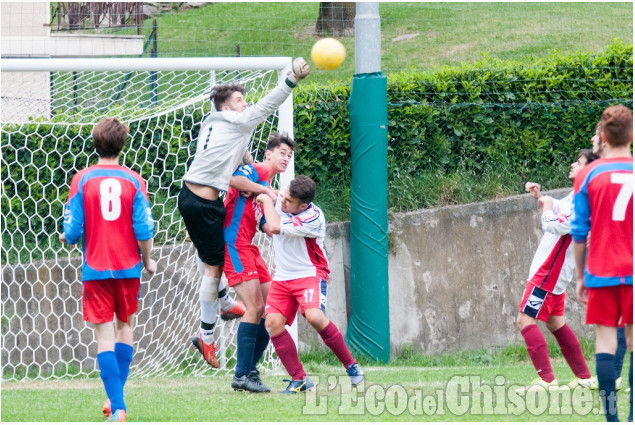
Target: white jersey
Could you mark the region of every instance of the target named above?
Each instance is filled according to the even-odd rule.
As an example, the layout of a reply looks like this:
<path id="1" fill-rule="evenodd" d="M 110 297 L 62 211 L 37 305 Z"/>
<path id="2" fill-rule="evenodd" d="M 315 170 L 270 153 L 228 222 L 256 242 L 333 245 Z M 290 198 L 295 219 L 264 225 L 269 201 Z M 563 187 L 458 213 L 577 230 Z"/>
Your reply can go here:
<path id="1" fill-rule="evenodd" d="M 307 277 L 319 277 L 327 281 L 330 272 L 324 246 L 324 242 L 326 231 L 326 223 L 324 215 L 321 209 L 313 203 L 308 204 L 307 209 L 296 215 L 285 213 L 281 210 L 281 201 L 285 192 L 281 191 L 276 202 L 275 209 L 281 219 L 279 235 L 273 234 L 274 262 L 273 280 L 283 281 Z"/>
<path id="2" fill-rule="evenodd" d="M 231 175 L 239 166 L 250 141 L 253 131 L 285 101 L 293 89 L 286 82 L 282 82 L 254 105 L 247 107 L 244 112 L 230 111 L 221 111 L 210 114 L 203 122 L 199 133 L 196 153 L 190 166 L 183 178 L 184 181 L 212 187 L 222 191 L 228 191 Z"/>
<path id="3" fill-rule="evenodd" d="M 534 285 L 556 295 L 565 292 L 568 284 L 574 282 L 575 263 L 571 235 L 571 220 L 573 212 L 573 191 L 564 198 L 560 200 L 553 199 L 553 210 L 544 212 L 541 219 L 543 235 L 535 254 L 530 268 L 529 279 Z"/>

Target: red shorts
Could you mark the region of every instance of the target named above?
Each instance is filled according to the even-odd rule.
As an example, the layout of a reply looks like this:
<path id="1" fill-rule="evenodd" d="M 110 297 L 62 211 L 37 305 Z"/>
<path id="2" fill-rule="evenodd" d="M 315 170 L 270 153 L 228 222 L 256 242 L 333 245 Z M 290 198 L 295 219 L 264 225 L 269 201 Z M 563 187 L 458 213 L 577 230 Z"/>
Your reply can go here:
<path id="1" fill-rule="evenodd" d="M 555 295 L 536 286 L 532 282 L 527 282 L 525 288 L 522 300 L 519 307 L 519 312 L 526 314 L 531 317 L 541 321 L 546 322 L 550 316 L 564 316 L 564 310 L 566 293 Z"/>
<path id="2" fill-rule="evenodd" d="M 586 311 L 586 324 L 593 324 L 614 327 L 620 326 L 626 324 L 633 324 L 633 285 L 619 285 L 615 286 L 594 288 L 586 288 L 588 297 L 588 301 Z"/>
<path id="3" fill-rule="evenodd" d="M 83 286 L 83 319 L 88 322 L 98 324 L 112 322 L 114 314 L 120 322 L 127 322 L 129 316 L 137 313 L 140 283 L 140 278 L 129 278 L 127 279 L 111 279 L 88 281 L 84 281 Z"/>
<path id="4" fill-rule="evenodd" d="M 253 244 L 248 246 L 243 246 L 231 249 L 227 245 L 225 248 L 225 259 L 223 267 L 223 271 L 228 281 L 230 287 L 249 280 L 258 279 L 260 283 L 264 283 L 271 282 L 271 276 L 267 266 L 260 254 L 259 248 Z"/>
<path id="5" fill-rule="evenodd" d="M 287 318 L 287 325 L 291 325 L 294 321 L 298 307 L 299 305 L 303 316 L 307 309 L 318 308 L 325 312 L 327 295 L 327 282 L 319 277 L 308 277 L 283 281 L 273 280 L 266 301 L 265 316 L 270 313 L 279 313 L 283 315 Z"/>

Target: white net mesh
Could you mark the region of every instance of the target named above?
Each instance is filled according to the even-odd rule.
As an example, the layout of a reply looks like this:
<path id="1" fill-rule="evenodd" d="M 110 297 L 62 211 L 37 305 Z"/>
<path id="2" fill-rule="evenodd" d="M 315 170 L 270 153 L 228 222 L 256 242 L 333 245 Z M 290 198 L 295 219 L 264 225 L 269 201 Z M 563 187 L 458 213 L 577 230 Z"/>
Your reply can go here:
<path id="1" fill-rule="evenodd" d="M 96 162 L 90 135 L 94 124 L 103 116 L 116 116 L 130 127 L 129 143 L 122 156 L 122 164 L 139 172 L 146 179 L 156 225 L 153 256 L 160 268 L 153 278 L 143 275 L 135 335 L 135 357 L 130 372 L 134 376 L 219 373 L 210 368 L 189 342 L 199 323 L 198 287 L 199 283 L 195 250 L 186 237 L 186 229 L 175 205 L 182 178 L 196 149 L 196 138 L 203 118 L 210 110 L 209 92 L 213 84 L 236 79 L 245 86 L 248 101 L 254 102 L 278 83 L 279 69 L 260 71 L 236 71 L 34 72 L 4 72 L 2 92 L 2 257 L 2 356 L 3 380 L 50 379 L 97 374 L 96 349 L 92 328 L 82 320 L 81 246 L 62 246 L 58 239 L 70 179 L 78 171 Z M 234 369 L 238 321 L 223 322 L 218 318 L 215 338 L 220 345 L 221 372 Z M 267 140 L 272 132 L 281 130 L 278 123 L 291 123 L 290 112 L 277 112 L 255 130 L 250 149 L 256 161 L 262 159 Z M 259 235 L 256 240 L 266 261 L 271 265 L 272 253 L 266 237 Z M 278 362 L 270 346 L 264 357 L 261 369 L 276 369 Z"/>

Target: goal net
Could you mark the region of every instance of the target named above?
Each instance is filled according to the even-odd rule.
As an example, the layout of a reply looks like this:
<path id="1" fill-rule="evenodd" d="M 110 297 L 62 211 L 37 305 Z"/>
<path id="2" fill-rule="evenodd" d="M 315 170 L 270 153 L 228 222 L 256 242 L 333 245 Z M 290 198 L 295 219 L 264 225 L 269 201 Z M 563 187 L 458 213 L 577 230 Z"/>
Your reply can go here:
<path id="1" fill-rule="evenodd" d="M 96 349 L 92 326 L 82 321 L 81 245 L 70 247 L 59 242 L 64 205 L 72 175 L 97 161 L 90 136 L 93 127 L 103 116 L 116 117 L 130 127 L 130 136 L 121 158 L 122 164 L 140 173 L 147 181 L 153 216 L 156 221 L 153 256 L 158 262 L 158 271 L 153 277 L 143 274 L 135 332 L 135 354 L 130 376 L 222 373 L 235 367 L 237 322 L 217 320 L 216 340 L 220 347 L 221 368 L 216 371 L 210 368 L 191 344 L 191 337 L 199 325 L 198 285 L 200 280 L 196 264 L 196 252 L 188 238 L 176 202 L 182 179 L 196 150 L 196 139 L 203 119 L 210 111 L 209 92 L 214 84 L 235 80 L 245 85 L 247 102 L 254 103 L 283 79 L 291 66 L 291 58 L 218 58 L 144 59 L 3 59 L 2 86 L 1 170 L 3 186 L 1 199 L 2 215 L 2 340 L 1 357 L 4 380 L 47 379 L 70 377 L 97 376 Z M 249 147 L 253 157 L 261 161 L 269 134 L 281 130 L 292 136 L 292 101 L 290 96 L 276 113 L 256 129 Z M 271 248 L 265 235 L 258 234 L 255 240 L 269 265 L 272 260 Z M 278 361 L 270 346 L 261 365 L 262 370 L 278 368 Z M 289 182 L 294 172 L 290 166 L 279 182 Z"/>

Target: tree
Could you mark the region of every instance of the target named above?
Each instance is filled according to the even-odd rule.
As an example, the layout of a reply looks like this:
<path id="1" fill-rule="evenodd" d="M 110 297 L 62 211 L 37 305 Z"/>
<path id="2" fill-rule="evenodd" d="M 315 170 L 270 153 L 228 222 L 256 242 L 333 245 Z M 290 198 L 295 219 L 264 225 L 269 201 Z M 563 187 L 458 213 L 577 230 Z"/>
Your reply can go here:
<path id="1" fill-rule="evenodd" d="M 354 31 L 354 22 L 356 7 L 356 2 L 320 2 L 319 15 L 316 24 L 316 32 L 321 35 L 327 34 L 331 34 L 336 37 L 352 35 Z"/>

